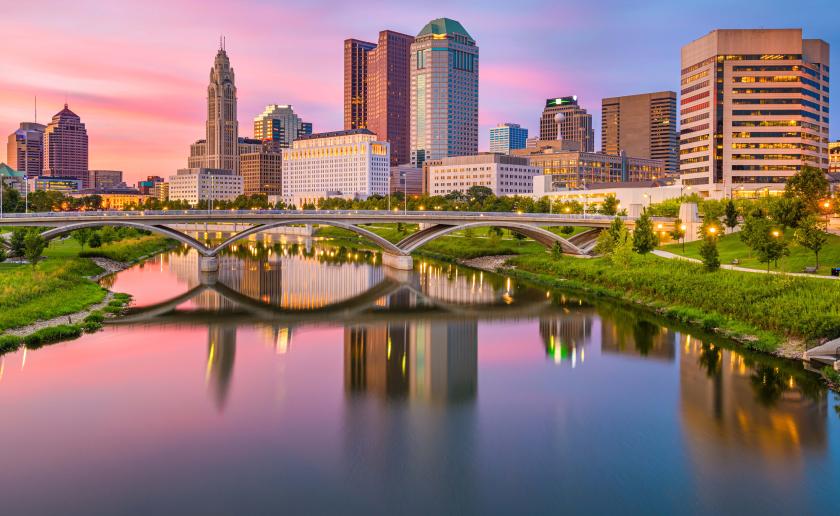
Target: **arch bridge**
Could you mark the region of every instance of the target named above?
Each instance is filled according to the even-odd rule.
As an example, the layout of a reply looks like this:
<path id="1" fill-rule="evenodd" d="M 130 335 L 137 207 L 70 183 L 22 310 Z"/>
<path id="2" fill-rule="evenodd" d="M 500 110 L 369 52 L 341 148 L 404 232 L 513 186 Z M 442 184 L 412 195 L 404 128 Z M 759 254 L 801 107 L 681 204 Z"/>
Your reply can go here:
<path id="1" fill-rule="evenodd" d="M 348 230 L 368 240 L 383 251 L 383 264 L 400 269 L 412 269 L 411 253 L 428 242 L 450 233 L 471 228 L 492 227 L 507 229 L 530 238 L 549 248 L 558 243 L 566 254 L 590 255 L 599 232 L 611 224 L 615 217 L 607 215 L 479 212 L 354 210 L 308 210 L 298 211 L 276 210 L 151 210 L 135 211 L 49 212 L 45 213 L 5 214 L 0 221 L 0 225 L 48 227 L 41 235 L 49 240 L 79 229 L 109 226 L 122 226 L 146 230 L 173 239 L 196 249 L 202 257 L 202 270 L 212 271 L 217 268 L 216 257 L 220 252 L 238 240 L 268 230 L 291 225 L 309 225 L 330 226 Z M 172 225 L 223 223 L 250 226 L 214 246 L 209 246 Z M 395 243 L 364 227 L 366 224 L 420 224 L 420 230 Z M 574 226 L 592 228 L 567 238 L 545 228 L 559 226 Z M 655 218 L 654 222 L 662 232 L 672 229 L 673 219 Z M 620 217 L 629 228 L 635 227 L 636 218 Z"/>

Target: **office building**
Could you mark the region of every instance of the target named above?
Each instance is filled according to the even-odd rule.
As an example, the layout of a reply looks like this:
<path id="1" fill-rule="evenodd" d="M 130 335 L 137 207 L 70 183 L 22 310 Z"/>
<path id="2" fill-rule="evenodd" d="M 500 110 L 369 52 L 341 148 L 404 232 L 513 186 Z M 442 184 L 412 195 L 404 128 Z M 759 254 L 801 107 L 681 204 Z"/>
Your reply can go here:
<path id="1" fill-rule="evenodd" d="M 594 152 L 594 134 L 592 122 L 592 115 L 587 113 L 587 110 L 579 106 L 577 96 L 567 96 L 547 99 L 540 121 L 540 140 L 547 141 L 563 140 L 577 142 L 583 152 Z"/>
<path id="2" fill-rule="evenodd" d="M 632 157 L 664 160 L 667 174 L 676 175 L 678 168 L 678 150 L 676 93 L 672 91 L 658 92 L 607 98 L 602 100 L 601 150 L 604 154 L 618 155 L 622 150 Z"/>
<path id="3" fill-rule="evenodd" d="M 282 167 L 282 154 L 280 148 L 273 146 L 269 140 L 256 151 L 240 154 L 240 174 L 243 179 L 243 188 L 246 195 L 256 194 L 281 195 Z"/>
<path id="4" fill-rule="evenodd" d="M 312 124 L 304 121 L 294 112 L 292 105 L 271 104 L 267 106 L 261 114 L 254 118 L 254 139 L 275 143 L 280 148 L 289 148 L 295 139 L 312 133 Z"/>
<path id="5" fill-rule="evenodd" d="M 116 170 L 89 170 L 86 183 L 85 184 L 85 188 L 96 189 L 105 189 L 116 188 L 124 185 L 123 180 L 123 172 Z"/>
<path id="6" fill-rule="evenodd" d="M 502 123 L 490 129 L 490 152 L 509 154 L 511 150 L 525 148 L 528 137 L 528 129 L 520 127 L 518 124 L 506 123 Z"/>
<path id="7" fill-rule="evenodd" d="M 603 183 L 650 181 L 663 178 L 665 174 L 665 163 L 661 160 L 657 160 L 629 157 L 623 152 L 618 155 L 580 151 L 576 142 L 556 141 L 540 141 L 536 148 L 516 150 L 513 155 L 528 158 L 530 165 L 538 168 L 542 173 L 550 177 L 550 186 L 545 190 L 579 189 L 586 188 L 588 184 Z"/>
<path id="8" fill-rule="evenodd" d="M 452 156 L 475 155 L 478 150 L 478 99 L 479 51 L 475 41 L 459 22 L 445 18 L 431 21 L 419 32 L 411 46 L 410 79 L 410 136 L 411 164 L 419 168 L 427 159 L 436 160 Z"/>
<path id="9" fill-rule="evenodd" d="M 355 39 L 349 39 L 344 42 L 344 130 L 363 129 L 367 127 L 368 53 L 375 48 L 376 44 Z"/>
<path id="10" fill-rule="evenodd" d="M 169 182 L 161 182 L 154 185 L 151 195 L 156 199 L 160 201 L 169 201 Z"/>
<path id="11" fill-rule="evenodd" d="M 423 193 L 422 169 L 414 167 L 409 164 L 390 167 L 390 192 L 392 195 L 399 192 L 409 196 L 417 196 Z"/>
<path id="12" fill-rule="evenodd" d="M 680 173 L 683 184 L 692 186 L 701 195 L 715 197 L 748 197 L 762 194 L 773 195 L 783 191 L 787 179 L 807 165 L 828 170 L 829 87 L 829 45 L 824 40 L 802 39 L 802 29 L 756 29 L 752 30 L 716 30 L 684 46 L 681 55 L 680 142 Z"/>
<path id="13" fill-rule="evenodd" d="M 828 144 L 829 160 L 829 172 L 834 172 L 832 173 L 840 172 L 840 141 L 835 141 Z"/>
<path id="14" fill-rule="evenodd" d="M 44 132 L 43 165 L 43 176 L 49 177 L 77 179 L 83 183 L 87 178 L 88 168 L 88 137 L 85 126 L 81 121 L 79 116 L 72 112 L 66 103 L 63 109 L 55 115 L 46 127 Z"/>
<path id="15" fill-rule="evenodd" d="M 192 144 L 188 163 L 190 168 L 224 169 L 238 171 L 239 161 L 238 157 L 239 145 L 235 75 L 224 46 L 221 45 L 216 55 L 213 66 L 210 71 L 207 93 L 207 105 L 206 138 Z"/>
<path id="16" fill-rule="evenodd" d="M 444 158 L 437 160 L 428 160 L 424 165 L 424 182 L 427 186 L 426 192 L 430 195 L 444 195 L 456 191 L 465 192 L 473 186 L 488 187 L 497 196 L 531 194 L 533 190 L 533 177 L 541 173 L 539 168 L 530 166 L 526 157 L 517 157 L 493 153 L 482 153 L 475 155 Z"/>
<path id="17" fill-rule="evenodd" d="M 285 201 L 297 205 L 302 198 L 312 202 L 335 194 L 363 198 L 374 194 L 387 195 L 389 190 L 390 160 L 389 143 L 378 140 L 372 132 L 366 129 L 357 129 L 304 136 L 292 143 L 292 148 L 283 150 L 282 194 Z"/>
<path id="18" fill-rule="evenodd" d="M 378 139 L 390 142 L 391 165 L 407 164 L 410 160 L 410 142 L 409 138 L 410 116 L 410 48 L 415 38 L 409 35 L 387 30 L 379 33 L 378 42 L 375 48 L 368 52 L 366 104 L 366 127 L 376 134 Z"/>
<path id="19" fill-rule="evenodd" d="M 194 206 L 200 201 L 215 200 L 233 200 L 243 193 L 243 178 L 230 169 L 222 169 L 195 168 L 191 169 L 179 169 L 176 174 L 169 177 L 169 200 L 183 200 Z"/>
<path id="20" fill-rule="evenodd" d="M 139 192 L 145 195 L 151 195 L 155 185 L 161 183 L 165 181 L 163 177 L 157 176 L 147 176 L 146 180 L 140 181 L 137 184 L 137 188 Z"/>
<path id="21" fill-rule="evenodd" d="M 26 122 L 22 122 L 18 130 L 9 135 L 7 146 L 7 158 L 8 164 L 11 168 L 24 173 L 29 179 L 43 174 L 43 145 L 45 126 L 41 124 Z"/>
<path id="22" fill-rule="evenodd" d="M 65 193 L 73 193 L 83 189 L 85 180 L 68 177 L 53 177 L 41 176 L 30 182 L 30 188 L 35 191 L 55 191 Z"/>

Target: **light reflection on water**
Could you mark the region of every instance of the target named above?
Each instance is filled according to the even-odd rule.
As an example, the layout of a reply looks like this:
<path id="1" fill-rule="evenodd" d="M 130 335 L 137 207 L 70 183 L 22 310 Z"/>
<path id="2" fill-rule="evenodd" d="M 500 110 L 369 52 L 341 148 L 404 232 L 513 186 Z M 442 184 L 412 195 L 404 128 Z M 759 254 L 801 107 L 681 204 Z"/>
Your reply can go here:
<path id="1" fill-rule="evenodd" d="M 172 252 L 117 275 L 112 288 L 135 294 L 134 324 L 114 326 L 72 342 L 0 357 L 0 406 L 5 437 L 0 445 L 0 503 L 7 514 L 146 514 L 152 512 L 218 514 L 274 512 L 309 513 L 502 513 L 567 512 L 750 513 L 837 512 L 840 459 L 836 399 L 797 364 L 736 352 L 713 339 L 676 328 L 626 307 L 527 287 L 500 276 L 422 261 L 413 274 L 382 269 L 375 253 L 318 245 L 265 246 L 251 243 L 222 258 L 218 276 L 201 277 L 193 252 Z"/>

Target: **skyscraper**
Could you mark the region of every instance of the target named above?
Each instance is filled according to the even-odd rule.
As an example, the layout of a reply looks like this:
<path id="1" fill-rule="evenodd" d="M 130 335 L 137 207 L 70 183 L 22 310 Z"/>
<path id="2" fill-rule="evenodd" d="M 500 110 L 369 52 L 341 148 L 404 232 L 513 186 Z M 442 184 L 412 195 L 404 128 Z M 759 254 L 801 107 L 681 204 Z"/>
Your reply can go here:
<path id="1" fill-rule="evenodd" d="M 680 172 L 683 184 L 692 186 L 699 194 L 719 197 L 755 196 L 759 192 L 781 191 L 787 179 L 806 165 L 828 170 L 829 84 L 829 44 L 819 39 L 802 39 L 802 29 L 756 29 L 752 30 L 716 30 L 684 46 L 681 59 L 680 142 Z"/>
<path id="2" fill-rule="evenodd" d="M 290 105 L 284 105 L 272 104 L 267 106 L 261 114 L 254 118 L 254 138 L 266 142 L 275 142 L 279 148 L 289 148 L 295 139 L 312 133 L 312 123 L 303 122 Z"/>
<path id="3" fill-rule="evenodd" d="M 81 122 L 80 117 L 70 110 L 66 103 L 63 109 L 52 117 L 51 121 L 46 127 L 44 132 L 43 155 L 43 176 L 78 179 L 83 182 L 87 180 L 88 168 L 88 137 L 84 123 Z"/>
<path id="4" fill-rule="evenodd" d="M 367 89 L 368 53 L 375 48 L 376 44 L 355 39 L 349 39 L 344 42 L 344 130 L 367 128 Z"/>
<path id="5" fill-rule="evenodd" d="M 511 150 L 518 149 L 525 149 L 528 136 L 528 129 L 520 127 L 518 124 L 506 123 L 502 123 L 490 129 L 490 152 L 497 153 L 509 154 Z"/>
<path id="6" fill-rule="evenodd" d="M 555 140 L 559 139 L 578 142 L 580 146 L 580 150 L 584 152 L 594 152 L 594 133 L 592 125 L 592 115 L 587 113 L 586 109 L 579 107 L 577 96 L 567 96 L 547 99 L 540 121 L 540 140 Z"/>
<path id="7" fill-rule="evenodd" d="M 391 145 L 391 165 L 408 164 L 410 157 L 409 131 L 410 117 L 410 75 L 409 66 L 411 45 L 415 39 L 411 36 L 387 30 L 379 33 L 378 45 L 368 53 L 366 106 L 367 112 L 367 128 L 376 134 L 379 139 L 389 141 Z"/>
<path id="8" fill-rule="evenodd" d="M 474 155 L 478 150 L 478 78 L 479 74 L 478 57 L 479 51 L 475 41 L 459 22 L 444 17 L 429 22 L 417 35 L 411 47 L 410 68 L 411 72 L 410 93 L 411 97 L 410 134 L 411 163 L 416 167 L 428 159 L 439 159 L 451 156 Z"/>
<path id="9" fill-rule="evenodd" d="M 7 160 L 10 167 L 18 171 L 23 172 L 30 178 L 40 176 L 43 171 L 43 145 L 45 125 L 29 122 L 22 122 L 18 130 L 9 135 L 7 147 Z"/>
<path id="10" fill-rule="evenodd" d="M 282 167 L 282 154 L 279 148 L 269 140 L 264 142 L 260 150 L 240 154 L 240 173 L 243 178 L 243 192 L 247 195 L 254 194 L 281 195 Z"/>
<path id="11" fill-rule="evenodd" d="M 238 172 L 239 162 L 239 148 L 236 89 L 234 71 L 230 64 L 224 45 L 220 45 L 209 75 L 209 84 L 207 90 L 207 108 L 206 137 L 204 141 L 200 140 L 191 145 L 190 168 L 203 168 L 224 169 Z"/>
<path id="12" fill-rule="evenodd" d="M 677 136 L 676 93 L 671 91 L 661 92 L 640 94 L 602 99 L 601 151 L 607 154 L 618 155 L 622 150 L 635 157 L 664 160 L 668 174 L 677 174 Z"/>

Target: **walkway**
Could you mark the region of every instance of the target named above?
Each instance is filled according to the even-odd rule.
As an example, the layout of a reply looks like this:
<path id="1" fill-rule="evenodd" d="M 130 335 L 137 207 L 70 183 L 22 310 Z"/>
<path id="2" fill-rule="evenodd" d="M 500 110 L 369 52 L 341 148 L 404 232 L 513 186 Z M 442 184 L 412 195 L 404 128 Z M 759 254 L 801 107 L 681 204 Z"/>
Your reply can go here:
<path id="1" fill-rule="evenodd" d="M 789 272 L 747 268 L 728 264 L 722 264 L 721 269 L 743 272 L 767 274 L 774 274 L 818 279 L 835 280 L 840 280 L 840 277 L 802 273 L 795 273 Z M 700 259 L 691 258 L 661 250 L 655 250 L 651 252 L 657 256 L 668 259 L 672 259 L 683 260 L 695 263 L 702 263 Z"/>

